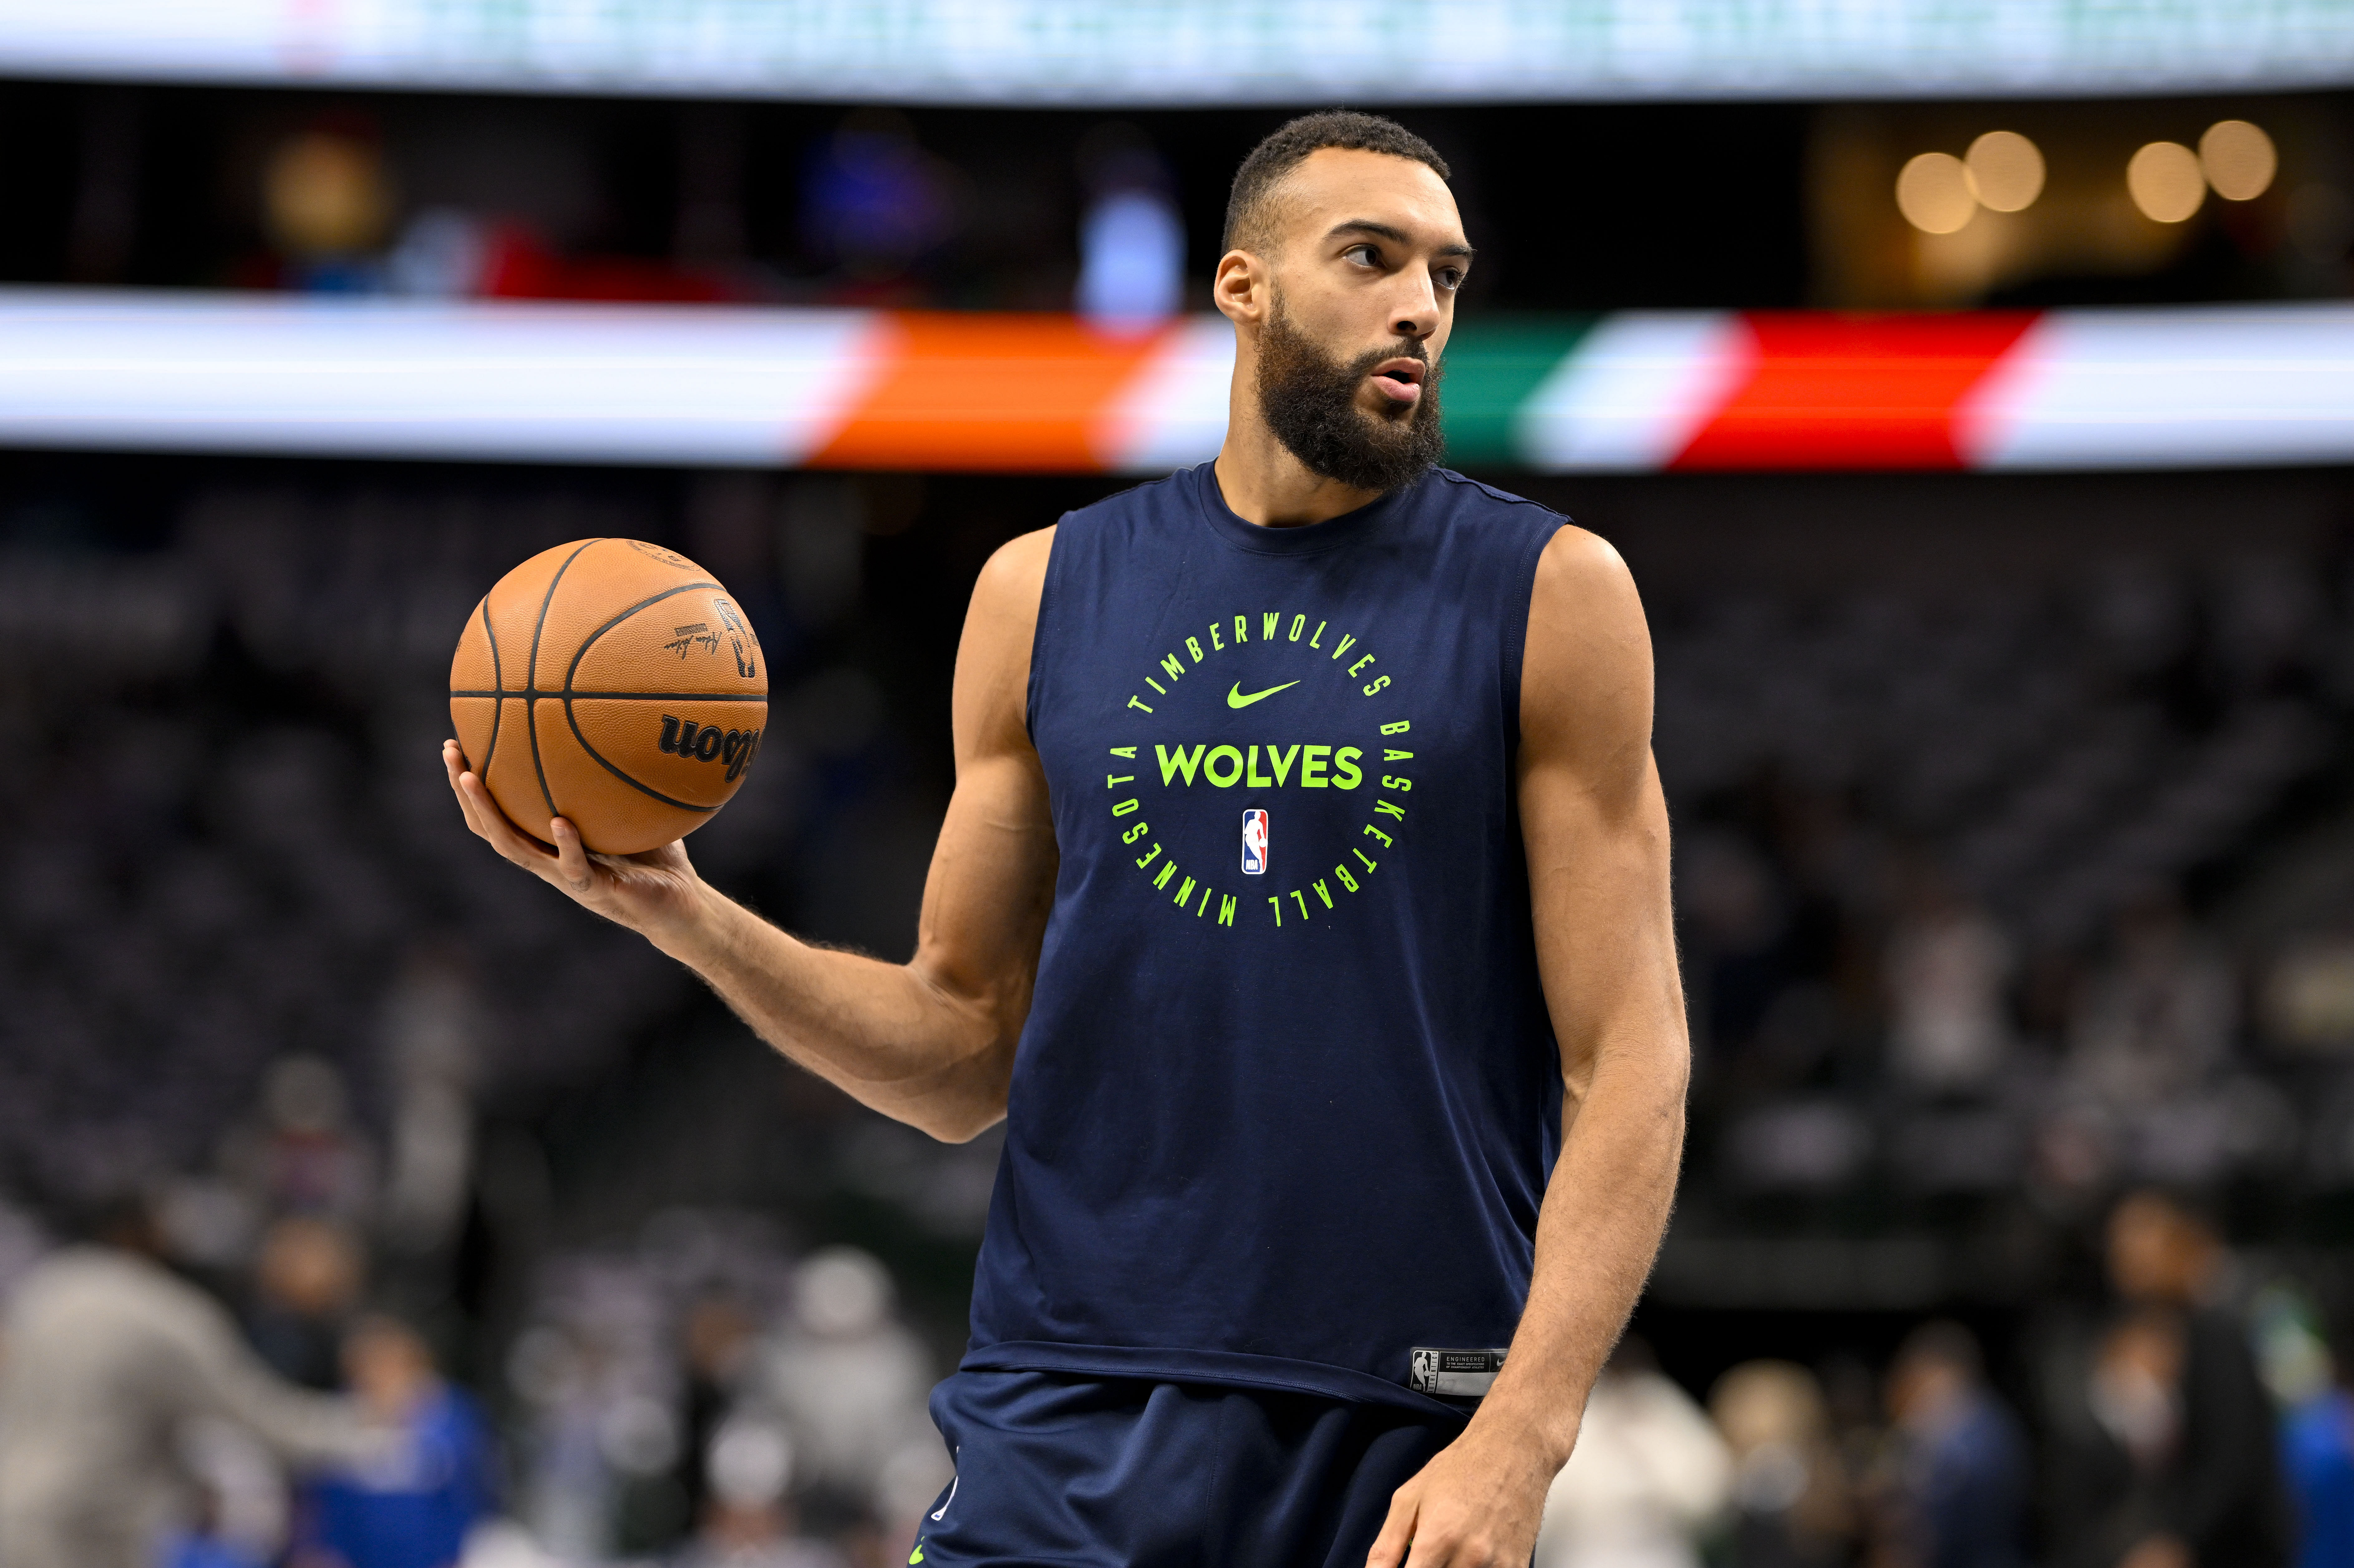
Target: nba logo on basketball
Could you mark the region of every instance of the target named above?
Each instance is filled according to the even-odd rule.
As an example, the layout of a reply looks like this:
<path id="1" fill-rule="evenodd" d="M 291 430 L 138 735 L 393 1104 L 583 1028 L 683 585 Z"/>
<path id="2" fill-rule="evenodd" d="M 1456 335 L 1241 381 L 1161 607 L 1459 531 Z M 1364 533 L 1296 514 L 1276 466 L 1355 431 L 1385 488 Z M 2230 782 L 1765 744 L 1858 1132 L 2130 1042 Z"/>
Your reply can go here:
<path id="1" fill-rule="evenodd" d="M 1242 853 L 1241 870 L 1247 874 L 1262 874 L 1266 872 L 1268 845 L 1268 813 L 1264 810 L 1254 809 L 1244 811 L 1242 821 Z"/>

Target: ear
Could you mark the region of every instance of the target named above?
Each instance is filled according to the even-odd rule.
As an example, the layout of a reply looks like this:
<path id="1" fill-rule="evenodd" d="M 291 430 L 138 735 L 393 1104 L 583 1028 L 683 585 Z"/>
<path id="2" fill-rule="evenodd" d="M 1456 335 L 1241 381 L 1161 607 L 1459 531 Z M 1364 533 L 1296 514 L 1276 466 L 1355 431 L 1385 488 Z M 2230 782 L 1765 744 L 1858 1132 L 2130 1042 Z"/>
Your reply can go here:
<path id="1" fill-rule="evenodd" d="M 1271 278 L 1264 260 L 1250 251 L 1235 249 L 1221 258 L 1213 282 L 1213 299 L 1221 313 L 1237 323 L 1259 323 L 1265 318 L 1271 295 Z"/>

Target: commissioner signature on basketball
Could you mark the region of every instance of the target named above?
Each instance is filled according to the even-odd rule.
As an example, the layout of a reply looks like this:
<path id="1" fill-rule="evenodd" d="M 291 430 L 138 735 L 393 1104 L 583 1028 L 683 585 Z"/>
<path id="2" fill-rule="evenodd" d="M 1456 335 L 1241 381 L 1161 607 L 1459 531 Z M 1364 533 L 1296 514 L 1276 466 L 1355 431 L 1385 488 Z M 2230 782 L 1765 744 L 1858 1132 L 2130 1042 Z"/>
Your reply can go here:
<path id="1" fill-rule="evenodd" d="M 683 661 L 695 644 L 703 644 L 707 654 L 716 655 L 719 644 L 718 634 L 711 630 L 707 622 L 700 622 L 674 628 L 674 639 L 662 645 L 666 650 L 675 650 Z"/>

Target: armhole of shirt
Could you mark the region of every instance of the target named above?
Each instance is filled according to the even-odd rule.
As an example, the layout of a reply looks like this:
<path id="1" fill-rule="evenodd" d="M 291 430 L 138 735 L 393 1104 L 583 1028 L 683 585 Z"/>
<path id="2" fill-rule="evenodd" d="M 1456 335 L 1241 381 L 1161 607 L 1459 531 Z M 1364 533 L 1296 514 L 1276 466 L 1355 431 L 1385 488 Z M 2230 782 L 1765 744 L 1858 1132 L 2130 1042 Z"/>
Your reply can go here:
<path id="1" fill-rule="evenodd" d="M 1530 541 L 1523 545 L 1511 581 L 1518 585 L 1518 591 L 1502 626 L 1501 680 L 1504 712 L 1501 715 L 1509 757 L 1516 758 L 1522 735 L 1522 689 L 1528 625 L 1533 602 L 1534 575 L 1543 554 L 1571 520 L 1548 513 L 1548 525 L 1531 530 Z"/>
<path id="2" fill-rule="evenodd" d="M 1044 705 L 1049 616 L 1056 597 L 1056 582 L 1072 514 L 1066 512 L 1056 520 L 1055 539 L 1050 546 L 1049 560 L 1043 577 L 1033 636 L 1025 693 L 1024 728 L 1035 749 L 1036 744 L 1035 720 Z"/>

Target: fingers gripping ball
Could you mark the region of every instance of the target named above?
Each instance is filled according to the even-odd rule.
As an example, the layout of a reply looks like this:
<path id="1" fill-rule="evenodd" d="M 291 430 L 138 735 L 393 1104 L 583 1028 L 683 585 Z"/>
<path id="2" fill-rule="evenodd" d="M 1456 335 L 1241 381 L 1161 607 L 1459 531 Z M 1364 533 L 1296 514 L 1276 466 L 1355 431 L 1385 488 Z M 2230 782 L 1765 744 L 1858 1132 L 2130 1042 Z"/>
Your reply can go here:
<path id="1" fill-rule="evenodd" d="M 451 709 L 461 748 L 502 810 L 516 825 L 546 841 L 557 815 L 573 822 L 588 850 L 633 854 L 671 842 L 702 825 L 737 791 L 758 751 L 767 714 L 767 673 L 754 632 L 732 597 L 703 569 L 673 552 L 638 540 L 579 540 L 539 554 L 509 572 L 478 605 L 461 634 L 451 668 Z"/>

